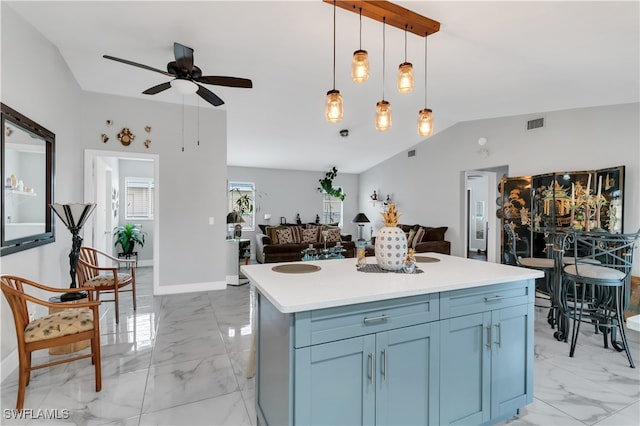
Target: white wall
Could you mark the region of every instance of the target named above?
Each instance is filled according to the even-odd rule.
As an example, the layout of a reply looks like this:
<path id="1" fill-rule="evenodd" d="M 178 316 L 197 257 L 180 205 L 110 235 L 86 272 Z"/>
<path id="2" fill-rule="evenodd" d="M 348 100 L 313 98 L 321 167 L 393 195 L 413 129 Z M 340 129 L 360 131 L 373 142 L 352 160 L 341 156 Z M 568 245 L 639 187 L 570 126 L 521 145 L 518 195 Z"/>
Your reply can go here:
<path id="1" fill-rule="evenodd" d="M 624 232 L 635 232 L 640 226 L 640 121 L 640 103 L 628 104 L 540 113 L 460 123 L 415 146 L 417 156 L 408 158 L 406 153 L 401 153 L 362 173 L 359 180 L 361 191 L 359 198 L 361 207 L 367 214 L 376 212 L 367 198 L 375 187 L 385 192 L 393 192 L 400 212 L 404 214 L 401 223 L 419 223 L 431 226 L 449 226 L 446 237 L 452 244 L 452 254 L 463 257 L 464 237 L 463 233 L 464 207 L 464 171 L 484 169 L 508 164 L 510 177 L 555 172 L 592 169 L 626 165 L 624 220 Z M 487 137 L 490 155 L 485 159 L 478 154 L 478 139 L 481 135 Z M 527 120 L 545 117 L 545 127 L 526 131 Z M 634 275 L 638 275 L 640 261 L 636 263 Z M 490 212 L 496 206 L 488 206 Z"/>
<path id="2" fill-rule="evenodd" d="M 2 102 L 55 133 L 56 137 L 55 156 L 56 177 L 54 192 L 56 201 L 80 201 L 82 196 L 81 154 L 78 150 L 79 136 L 77 123 L 81 108 L 79 87 L 56 48 L 3 2 L 0 2 L 1 14 L 0 36 L 1 42 L 1 61 L 0 84 Z M 60 221 L 55 221 L 55 243 L 0 257 L 0 271 L 5 274 L 18 275 L 56 287 L 68 287 L 70 282 L 68 253 L 71 246 L 71 234 Z M 3 297 L 0 303 L 1 313 L 1 355 L 2 377 L 12 369 L 7 367 L 7 358 L 11 355 L 11 362 L 15 362 L 16 341 L 13 318 L 6 301 Z"/>
<path id="3" fill-rule="evenodd" d="M 318 180 L 324 178 L 325 171 L 316 172 L 228 166 L 227 171 L 229 181 L 255 182 L 256 198 L 254 205 L 256 212 L 256 224 L 265 224 L 264 214 L 268 213 L 272 215 L 269 224 L 276 225 L 280 223 L 280 217 L 285 217 L 288 223 L 294 223 L 298 212 L 303 223 L 314 222 L 316 215 L 322 216 L 322 194 L 316 189 L 319 185 Z M 358 175 L 341 173 L 339 170 L 333 185 L 342 187 L 346 195 L 343 205 L 344 224 L 343 234 L 351 234 L 355 239 L 356 227 L 351 221 L 358 212 Z M 254 232 L 243 231 L 243 237 L 251 239 L 253 246 L 255 243 Z M 252 250 L 252 257 L 256 251 Z"/>

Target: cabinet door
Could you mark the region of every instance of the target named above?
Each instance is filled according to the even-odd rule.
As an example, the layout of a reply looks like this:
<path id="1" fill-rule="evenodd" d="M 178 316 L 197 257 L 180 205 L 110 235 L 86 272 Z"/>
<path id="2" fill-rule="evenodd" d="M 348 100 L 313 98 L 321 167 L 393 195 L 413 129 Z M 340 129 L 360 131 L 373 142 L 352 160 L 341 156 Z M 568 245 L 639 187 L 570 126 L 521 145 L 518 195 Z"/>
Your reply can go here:
<path id="1" fill-rule="evenodd" d="M 376 390 L 376 425 L 439 425 L 438 405 L 439 401 L 439 326 L 435 324 L 422 324 L 376 334 L 376 347 L 378 370 Z"/>
<path id="2" fill-rule="evenodd" d="M 491 410 L 492 418 L 496 418 L 512 413 L 527 404 L 533 402 L 533 338 L 533 312 L 532 305 L 521 305 L 502 309 L 493 312 L 492 383 L 493 381 Z"/>
<path id="3" fill-rule="evenodd" d="M 440 363 L 441 367 L 440 386 L 440 424 L 482 424 L 490 419 L 491 351 L 491 312 L 484 312 L 440 321 L 441 327 Z"/>
<path id="4" fill-rule="evenodd" d="M 294 423 L 300 425 L 317 425 L 374 424 L 375 406 L 376 356 L 374 335 L 367 335 L 303 348 L 295 350 L 295 375 L 294 398 L 295 404 Z"/>

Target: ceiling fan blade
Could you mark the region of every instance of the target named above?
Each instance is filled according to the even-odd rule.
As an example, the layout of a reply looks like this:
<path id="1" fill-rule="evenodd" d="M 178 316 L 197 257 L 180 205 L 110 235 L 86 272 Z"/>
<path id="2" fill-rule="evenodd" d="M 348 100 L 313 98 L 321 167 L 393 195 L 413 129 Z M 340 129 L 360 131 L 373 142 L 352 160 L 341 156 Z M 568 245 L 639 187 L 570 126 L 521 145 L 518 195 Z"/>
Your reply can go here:
<path id="1" fill-rule="evenodd" d="M 198 85 L 198 87 L 197 94 L 206 101 L 216 107 L 224 104 L 224 101 L 212 92 L 204 87 L 200 85 Z"/>
<path id="2" fill-rule="evenodd" d="M 174 43 L 174 54 L 177 68 L 186 70 L 189 74 L 193 69 L 194 64 L 193 57 L 193 49 L 175 42 Z"/>
<path id="3" fill-rule="evenodd" d="M 198 78 L 194 78 L 195 81 L 202 83 L 223 86 L 245 88 L 252 88 L 252 80 L 248 79 L 234 77 L 220 76 L 203 76 Z"/>
<path id="4" fill-rule="evenodd" d="M 174 75 L 162 70 L 158 69 L 145 65 L 119 58 L 114 57 L 109 55 L 103 55 L 103 58 L 119 62 L 137 67 L 160 73 L 167 76 L 174 77 Z"/>
<path id="5" fill-rule="evenodd" d="M 152 95 L 159 93 L 170 88 L 171 87 L 171 83 L 170 82 L 166 82 L 152 87 L 142 92 L 143 94 Z"/>

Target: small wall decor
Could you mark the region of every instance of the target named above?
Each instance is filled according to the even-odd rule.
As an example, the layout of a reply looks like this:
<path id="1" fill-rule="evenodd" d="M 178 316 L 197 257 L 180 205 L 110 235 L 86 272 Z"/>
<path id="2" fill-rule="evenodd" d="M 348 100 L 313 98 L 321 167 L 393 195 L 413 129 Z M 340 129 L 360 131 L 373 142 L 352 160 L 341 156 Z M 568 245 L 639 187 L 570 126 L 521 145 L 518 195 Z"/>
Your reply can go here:
<path id="1" fill-rule="evenodd" d="M 103 133 L 101 136 L 101 139 L 103 143 L 107 143 L 109 139 L 109 138 L 107 134 Z"/>
<path id="2" fill-rule="evenodd" d="M 152 132 L 151 131 L 151 126 L 145 126 L 145 131 L 148 133 Z"/>
<path id="3" fill-rule="evenodd" d="M 135 135 L 132 134 L 129 128 L 123 128 L 117 136 L 121 143 L 125 146 L 129 146 L 131 142 L 135 139 Z"/>
<path id="4" fill-rule="evenodd" d="M 113 120 L 107 119 L 106 121 L 106 125 L 108 126 L 112 126 L 113 124 Z"/>
<path id="5" fill-rule="evenodd" d="M 147 139 L 146 139 L 144 143 L 144 145 L 147 149 L 149 148 L 151 144 L 151 140 Z"/>

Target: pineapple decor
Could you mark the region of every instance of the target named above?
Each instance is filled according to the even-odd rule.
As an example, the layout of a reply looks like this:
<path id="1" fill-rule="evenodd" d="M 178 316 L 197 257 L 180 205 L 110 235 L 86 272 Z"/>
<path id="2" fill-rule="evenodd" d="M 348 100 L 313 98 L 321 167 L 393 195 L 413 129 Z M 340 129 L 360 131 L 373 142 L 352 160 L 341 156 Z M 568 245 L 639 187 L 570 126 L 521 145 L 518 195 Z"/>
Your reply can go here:
<path id="1" fill-rule="evenodd" d="M 386 211 L 382 213 L 385 221 L 385 226 L 378 231 L 375 244 L 375 254 L 378 265 L 383 269 L 393 271 L 402 270 L 407 256 L 407 241 L 406 236 L 402 229 L 397 227 L 398 221 L 401 215 L 395 208 L 395 204 L 391 203 Z"/>

